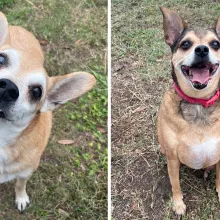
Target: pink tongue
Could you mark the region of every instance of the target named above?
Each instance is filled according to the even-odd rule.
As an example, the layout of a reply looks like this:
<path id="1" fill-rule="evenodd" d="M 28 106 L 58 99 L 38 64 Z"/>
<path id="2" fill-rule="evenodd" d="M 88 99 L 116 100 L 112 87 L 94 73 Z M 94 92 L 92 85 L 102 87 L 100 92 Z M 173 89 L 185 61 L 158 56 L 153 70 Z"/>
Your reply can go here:
<path id="1" fill-rule="evenodd" d="M 205 67 L 206 68 L 197 69 L 199 68 L 191 68 L 190 70 L 192 75 L 193 75 L 191 79 L 192 82 L 199 82 L 200 84 L 204 84 L 211 78 L 209 74 L 209 69 Z"/>

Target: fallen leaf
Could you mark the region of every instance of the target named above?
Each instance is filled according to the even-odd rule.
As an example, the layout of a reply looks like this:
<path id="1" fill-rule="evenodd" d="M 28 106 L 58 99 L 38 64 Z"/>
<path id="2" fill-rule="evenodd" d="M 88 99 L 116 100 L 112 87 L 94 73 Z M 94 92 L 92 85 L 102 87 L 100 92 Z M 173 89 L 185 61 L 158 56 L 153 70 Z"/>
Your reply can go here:
<path id="1" fill-rule="evenodd" d="M 97 127 L 97 130 L 101 132 L 102 133 L 106 133 L 106 130 L 105 129 L 101 127 Z"/>
<path id="2" fill-rule="evenodd" d="M 76 141 L 72 140 L 67 140 L 63 139 L 65 140 L 59 140 L 58 143 L 60 144 L 67 145 L 72 144 Z"/>
<path id="3" fill-rule="evenodd" d="M 70 101 L 74 104 L 77 104 L 79 99 L 77 98 Z"/>
<path id="4" fill-rule="evenodd" d="M 133 113 L 139 112 L 143 111 L 146 107 L 144 106 L 140 106 L 134 110 Z"/>
<path id="5" fill-rule="evenodd" d="M 140 66 L 140 62 L 138 61 L 134 62 L 130 65 L 133 67 L 135 67 Z"/>
<path id="6" fill-rule="evenodd" d="M 137 207 L 137 204 L 133 204 L 131 207 L 132 211 L 133 210 Z"/>
<path id="7" fill-rule="evenodd" d="M 71 48 L 71 47 L 66 45 L 62 47 L 64 48 L 62 49 L 66 49 L 70 50 Z"/>
<path id="8" fill-rule="evenodd" d="M 64 216 L 69 217 L 69 213 L 65 211 L 62 209 L 58 209 L 59 214 L 63 215 Z"/>
<path id="9" fill-rule="evenodd" d="M 80 166 L 84 172 L 86 170 L 85 166 L 82 164 L 80 164 Z"/>
<path id="10" fill-rule="evenodd" d="M 60 175 L 58 179 L 59 182 L 62 182 L 62 175 Z"/>
<path id="11" fill-rule="evenodd" d="M 40 44 L 44 46 L 48 44 L 49 42 L 47 40 L 43 39 L 39 39 Z"/>
<path id="12" fill-rule="evenodd" d="M 75 44 L 78 45 L 81 43 L 81 39 L 80 39 L 76 41 Z"/>

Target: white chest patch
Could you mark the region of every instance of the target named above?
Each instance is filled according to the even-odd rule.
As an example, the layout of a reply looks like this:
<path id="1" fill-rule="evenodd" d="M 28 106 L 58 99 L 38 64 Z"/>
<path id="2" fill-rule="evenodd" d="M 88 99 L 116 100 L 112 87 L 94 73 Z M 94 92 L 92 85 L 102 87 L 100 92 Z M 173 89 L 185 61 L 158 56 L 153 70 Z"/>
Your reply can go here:
<path id="1" fill-rule="evenodd" d="M 189 154 L 191 158 L 193 158 L 194 159 L 190 161 L 191 164 L 194 169 L 199 169 L 204 168 L 205 164 L 209 164 L 210 166 L 216 163 L 217 163 L 220 158 L 218 158 L 217 152 L 219 152 L 218 145 L 218 144 L 220 141 L 219 139 L 213 139 L 210 139 L 198 145 L 194 146 L 191 148 L 190 149 L 191 152 Z"/>

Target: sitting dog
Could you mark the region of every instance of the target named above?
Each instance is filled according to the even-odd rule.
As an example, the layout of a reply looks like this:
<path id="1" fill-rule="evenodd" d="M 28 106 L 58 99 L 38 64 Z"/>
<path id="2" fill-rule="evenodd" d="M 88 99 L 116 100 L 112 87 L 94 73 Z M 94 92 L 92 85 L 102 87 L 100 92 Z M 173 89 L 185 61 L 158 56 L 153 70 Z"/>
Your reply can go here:
<path id="1" fill-rule="evenodd" d="M 163 15 L 163 25 L 165 41 L 170 47 L 172 52 L 172 57 L 171 59 L 173 84 L 165 93 L 158 115 L 158 137 L 162 153 L 166 154 L 169 178 L 172 186 L 173 208 L 176 213 L 180 215 L 185 213 L 186 207 L 183 201 L 183 197 L 181 192 L 179 174 L 180 164 L 184 164 L 194 169 L 208 168 L 215 165 L 216 169 L 216 189 L 220 201 L 220 103 L 219 99 L 220 93 L 220 70 L 219 66 L 220 60 L 220 17 L 216 22 L 212 28 L 207 30 L 199 29 L 189 29 L 187 25 L 175 11 L 162 7 L 161 8 Z"/>
<path id="2" fill-rule="evenodd" d="M 38 40 L 29 32 L 21 27 L 13 26 L 8 26 L 7 20 L 4 14 L 0 12 L 0 183 L 16 179 L 15 194 L 15 200 L 17 208 L 21 213 L 25 209 L 29 202 L 29 198 L 26 192 L 26 182 L 33 172 L 38 167 L 41 156 L 48 142 L 52 124 L 52 110 L 68 101 L 80 96 L 94 86 L 95 80 L 93 76 L 84 72 L 77 72 L 55 77 L 48 77 L 46 72 L 43 66 L 44 62 L 43 54 Z"/>

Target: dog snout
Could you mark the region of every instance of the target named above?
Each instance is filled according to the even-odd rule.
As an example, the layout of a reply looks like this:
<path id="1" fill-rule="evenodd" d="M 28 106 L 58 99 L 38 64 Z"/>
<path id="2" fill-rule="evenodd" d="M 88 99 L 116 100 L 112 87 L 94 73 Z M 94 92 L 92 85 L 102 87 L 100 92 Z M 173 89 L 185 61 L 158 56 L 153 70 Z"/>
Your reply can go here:
<path id="1" fill-rule="evenodd" d="M 0 79 L 0 101 L 16 101 L 19 96 L 19 92 L 18 88 L 11 80 L 5 79 Z"/>
<path id="2" fill-rule="evenodd" d="M 209 52 L 209 48 L 207 46 L 201 45 L 199 47 L 198 45 L 195 49 L 195 54 L 200 57 L 202 58 L 207 56 Z"/>

